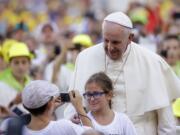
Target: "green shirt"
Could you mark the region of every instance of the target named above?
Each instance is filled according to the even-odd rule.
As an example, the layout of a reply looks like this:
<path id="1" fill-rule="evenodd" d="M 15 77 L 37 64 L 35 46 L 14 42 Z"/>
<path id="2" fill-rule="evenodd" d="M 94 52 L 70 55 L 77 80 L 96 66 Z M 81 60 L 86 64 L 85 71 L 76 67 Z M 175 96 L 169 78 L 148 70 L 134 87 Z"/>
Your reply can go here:
<path id="1" fill-rule="evenodd" d="M 180 61 L 178 61 L 174 67 L 173 65 L 173 69 L 178 77 L 180 77 Z"/>
<path id="2" fill-rule="evenodd" d="M 25 85 L 29 83 L 31 79 L 30 78 L 27 74 L 27 76 L 25 76 L 25 83 L 23 85 L 18 82 L 13 75 L 11 69 L 9 68 L 0 73 L 0 81 L 4 82 L 5 83 L 19 92 L 20 92 L 24 89 Z"/>
<path id="3" fill-rule="evenodd" d="M 65 66 L 65 68 L 66 66 L 69 70 L 74 71 L 75 65 L 72 63 L 66 63 Z"/>

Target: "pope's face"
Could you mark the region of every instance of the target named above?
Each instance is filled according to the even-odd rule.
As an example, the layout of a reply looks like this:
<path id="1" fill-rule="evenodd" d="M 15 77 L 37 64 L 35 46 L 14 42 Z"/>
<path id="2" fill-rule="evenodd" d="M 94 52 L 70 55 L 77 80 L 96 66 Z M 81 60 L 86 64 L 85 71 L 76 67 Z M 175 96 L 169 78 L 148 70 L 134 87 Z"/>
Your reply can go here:
<path id="1" fill-rule="evenodd" d="M 123 27 L 118 24 L 110 22 L 106 22 L 108 21 L 104 22 L 103 27 L 103 32 L 104 48 L 106 53 L 109 58 L 113 60 L 117 60 L 121 59 L 123 54 L 126 50 L 128 45 L 131 41 L 130 34 L 131 33 L 127 32 L 126 28 Z"/>

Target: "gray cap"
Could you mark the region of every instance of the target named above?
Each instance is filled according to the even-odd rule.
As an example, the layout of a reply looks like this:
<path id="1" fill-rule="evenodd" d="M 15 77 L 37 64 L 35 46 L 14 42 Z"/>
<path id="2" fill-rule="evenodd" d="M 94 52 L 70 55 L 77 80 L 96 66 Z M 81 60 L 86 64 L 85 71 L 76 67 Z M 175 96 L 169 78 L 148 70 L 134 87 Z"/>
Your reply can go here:
<path id="1" fill-rule="evenodd" d="M 37 80 L 35 81 L 31 81 L 24 89 L 22 93 L 22 102 L 24 106 L 30 109 L 35 109 L 40 107 L 46 104 L 51 98 L 51 97 L 56 96 L 60 95 L 59 94 L 59 90 L 57 86 L 47 81 L 41 80 Z"/>
<path id="2" fill-rule="evenodd" d="M 105 17 L 104 21 L 109 21 L 115 23 L 116 23 L 125 27 L 132 29 L 133 27 L 132 21 L 130 19 L 127 15 L 122 12 L 115 12 L 110 14 L 106 17 Z"/>

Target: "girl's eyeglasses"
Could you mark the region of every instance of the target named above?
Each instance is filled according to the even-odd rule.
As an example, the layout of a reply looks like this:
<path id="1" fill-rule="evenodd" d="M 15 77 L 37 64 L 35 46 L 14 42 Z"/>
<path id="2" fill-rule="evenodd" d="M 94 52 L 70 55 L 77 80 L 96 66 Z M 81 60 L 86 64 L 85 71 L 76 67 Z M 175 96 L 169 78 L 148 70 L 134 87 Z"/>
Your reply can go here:
<path id="1" fill-rule="evenodd" d="M 92 96 L 94 99 L 97 99 L 106 93 L 104 92 L 100 92 L 96 91 L 98 92 L 91 92 L 93 93 L 88 92 L 84 93 L 83 96 L 86 100 L 90 100 Z"/>

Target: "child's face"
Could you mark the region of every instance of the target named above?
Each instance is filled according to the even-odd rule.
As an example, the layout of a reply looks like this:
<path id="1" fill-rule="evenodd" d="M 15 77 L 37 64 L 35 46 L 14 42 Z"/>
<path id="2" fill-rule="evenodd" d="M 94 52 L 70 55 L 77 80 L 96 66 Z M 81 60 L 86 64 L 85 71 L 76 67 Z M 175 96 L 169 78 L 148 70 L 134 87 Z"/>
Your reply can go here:
<path id="1" fill-rule="evenodd" d="M 109 94 L 104 92 L 102 88 L 96 83 L 89 83 L 91 84 L 87 84 L 86 89 L 86 93 L 85 91 L 84 97 L 86 100 L 88 104 L 88 109 L 89 107 L 90 111 L 94 112 L 99 111 L 102 109 L 109 108 L 109 101 L 111 100 L 111 96 L 109 96 Z"/>
<path id="2" fill-rule="evenodd" d="M 168 64 L 172 66 L 176 65 L 176 64 L 178 60 L 178 53 L 174 51 L 169 50 L 167 56 L 167 60 Z"/>
<path id="3" fill-rule="evenodd" d="M 11 59 L 10 63 L 10 67 L 12 71 L 13 75 L 19 79 L 21 79 L 25 77 L 28 73 L 30 66 L 31 63 L 30 62 L 29 58 L 25 56 L 18 56 L 20 57 L 15 57 Z"/>

